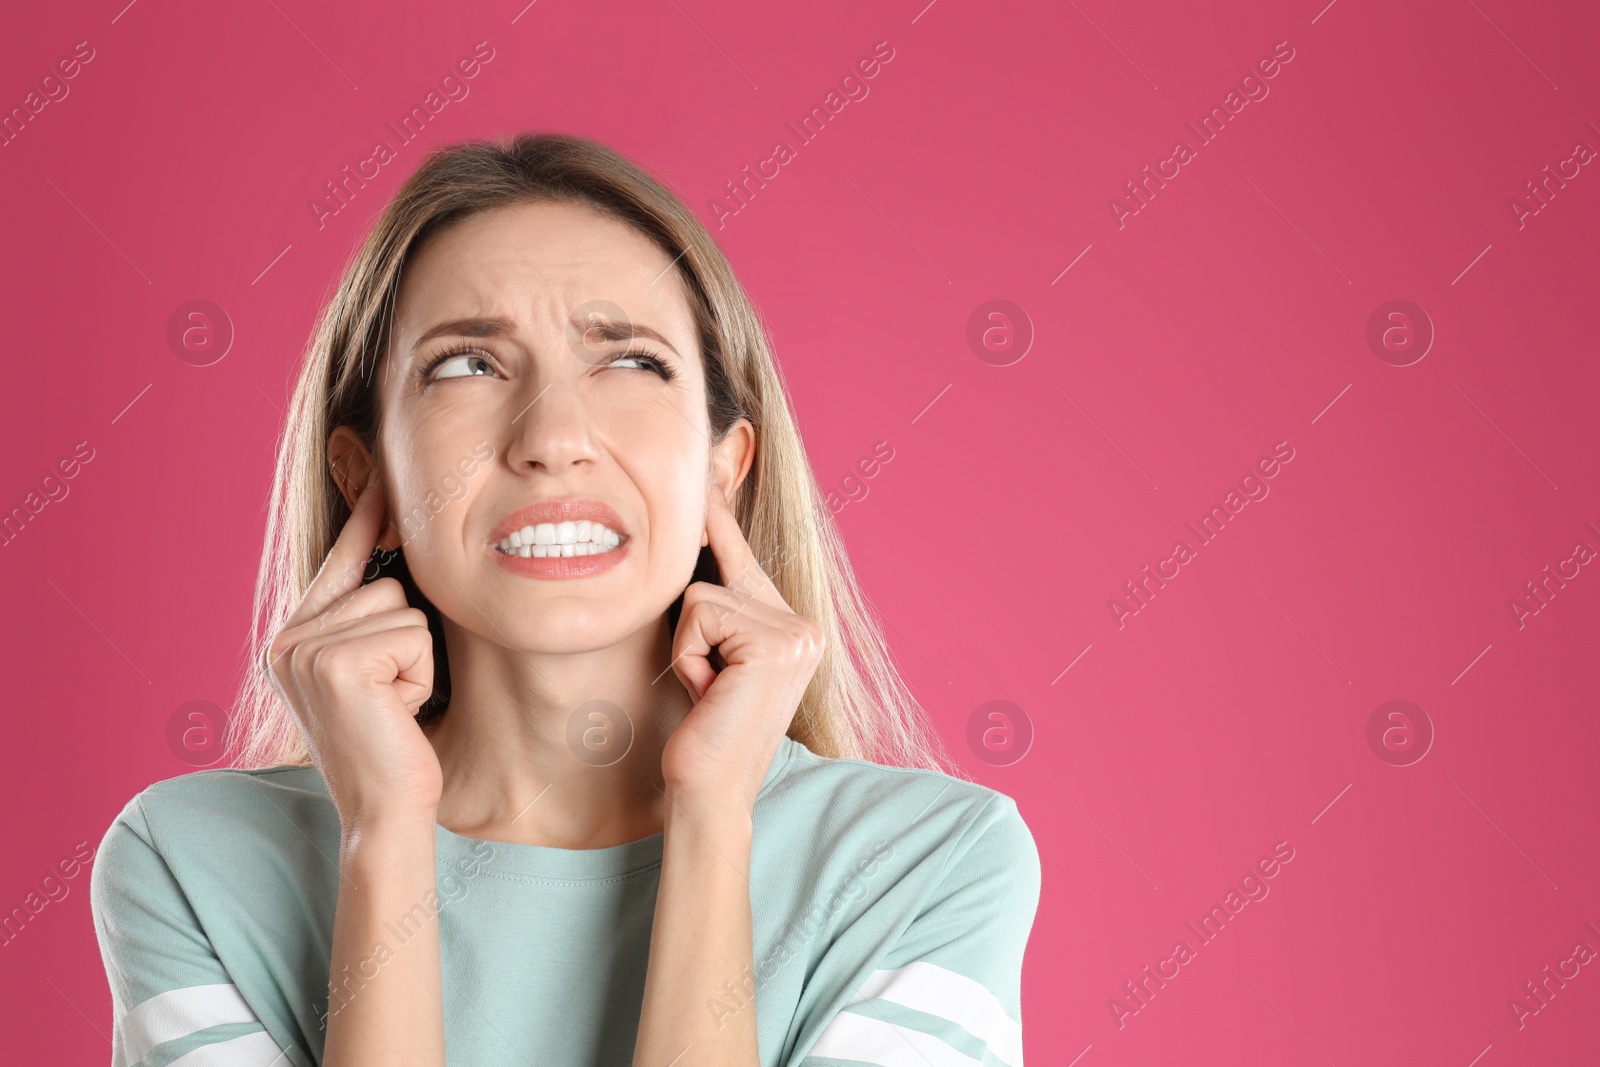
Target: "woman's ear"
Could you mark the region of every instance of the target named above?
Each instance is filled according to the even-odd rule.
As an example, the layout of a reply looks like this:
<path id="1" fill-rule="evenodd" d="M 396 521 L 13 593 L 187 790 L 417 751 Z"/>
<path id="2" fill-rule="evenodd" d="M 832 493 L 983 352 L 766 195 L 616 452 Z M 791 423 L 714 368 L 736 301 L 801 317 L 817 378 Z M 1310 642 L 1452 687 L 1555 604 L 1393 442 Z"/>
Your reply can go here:
<path id="1" fill-rule="evenodd" d="M 720 443 L 713 447 L 710 491 L 720 487 L 738 519 L 737 492 L 753 464 L 756 446 L 755 429 L 748 419 L 741 417 L 733 425 Z M 701 547 L 709 546 L 709 536 L 702 531 Z"/>
<path id="2" fill-rule="evenodd" d="M 327 450 L 330 474 L 349 508 L 353 511 L 375 467 L 373 458 L 359 436 L 350 427 L 341 425 L 333 430 L 330 436 Z M 400 536 L 392 521 L 386 520 L 385 530 L 377 542 L 377 547 L 386 551 L 392 551 L 400 545 Z"/>

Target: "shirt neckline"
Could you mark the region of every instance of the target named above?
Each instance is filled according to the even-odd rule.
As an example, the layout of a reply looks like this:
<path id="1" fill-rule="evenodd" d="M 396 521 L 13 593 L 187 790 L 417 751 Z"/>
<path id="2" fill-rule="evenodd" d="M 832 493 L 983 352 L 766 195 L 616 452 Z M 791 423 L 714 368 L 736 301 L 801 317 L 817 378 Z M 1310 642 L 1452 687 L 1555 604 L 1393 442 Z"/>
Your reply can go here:
<path id="1" fill-rule="evenodd" d="M 579 882 L 607 881 L 646 871 L 661 864 L 664 852 L 664 832 L 612 846 L 593 849 L 576 849 L 474 838 L 461 835 L 436 822 L 435 845 L 438 864 L 458 870 L 456 877 L 469 885 L 472 877 L 484 873 L 544 881 Z M 800 744 L 786 735 L 781 740 L 757 794 L 757 803 L 791 762 L 794 748 Z M 440 895 L 451 896 L 445 885 L 440 886 Z"/>

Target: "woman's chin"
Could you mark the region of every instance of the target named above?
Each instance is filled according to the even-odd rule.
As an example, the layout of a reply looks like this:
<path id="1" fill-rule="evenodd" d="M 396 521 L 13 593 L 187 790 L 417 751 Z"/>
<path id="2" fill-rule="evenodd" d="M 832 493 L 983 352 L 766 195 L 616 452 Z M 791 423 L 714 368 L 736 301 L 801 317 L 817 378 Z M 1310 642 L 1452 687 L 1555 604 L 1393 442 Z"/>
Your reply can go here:
<path id="1" fill-rule="evenodd" d="M 533 604 L 523 607 L 502 608 L 490 615 L 492 629 L 486 636 L 518 653 L 527 656 L 573 655 L 600 652 L 627 643 L 642 624 L 633 617 L 634 605 L 596 603 L 579 604 L 562 598 L 547 605 Z"/>

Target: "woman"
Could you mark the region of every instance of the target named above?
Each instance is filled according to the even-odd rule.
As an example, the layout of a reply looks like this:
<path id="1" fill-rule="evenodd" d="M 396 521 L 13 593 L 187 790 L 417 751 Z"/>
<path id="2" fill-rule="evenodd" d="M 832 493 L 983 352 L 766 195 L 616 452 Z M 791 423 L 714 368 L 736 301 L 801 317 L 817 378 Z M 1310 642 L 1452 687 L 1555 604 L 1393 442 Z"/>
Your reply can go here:
<path id="1" fill-rule="evenodd" d="M 1011 798 L 958 777 L 891 664 L 824 507 L 757 314 L 709 234 L 674 195 L 617 153 L 583 138 L 524 135 L 505 145 L 470 141 L 432 154 L 386 207 L 323 313 L 296 388 L 279 456 L 258 594 L 255 655 L 233 723 L 236 766 L 160 781 L 133 798 L 105 835 L 93 873 L 92 908 L 114 999 L 114 1063 L 344 1066 L 469 1064 L 1021 1064 L 1020 968 L 1040 889 L 1036 847 Z"/>

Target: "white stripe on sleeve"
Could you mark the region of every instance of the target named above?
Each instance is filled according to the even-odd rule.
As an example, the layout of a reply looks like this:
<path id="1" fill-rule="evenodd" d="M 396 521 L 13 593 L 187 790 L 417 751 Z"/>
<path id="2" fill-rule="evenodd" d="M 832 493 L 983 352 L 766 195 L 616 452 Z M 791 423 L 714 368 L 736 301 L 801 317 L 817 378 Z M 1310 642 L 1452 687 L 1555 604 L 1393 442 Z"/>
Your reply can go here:
<path id="1" fill-rule="evenodd" d="M 923 961 L 916 961 L 898 969 L 874 971 L 847 1007 L 875 999 L 886 1001 L 947 1020 L 983 1041 L 992 1054 L 1010 1067 L 1022 1067 L 1021 1025 L 1009 1017 L 998 998 L 983 984 L 945 968 Z"/>
<path id="2" fill-rule="evenodd" d="M 983 1067 L 983 1063 L 960 1052 L 937 1037 L 849 1011 L 840 1011 L 810 1050 L 808 1055 L 866 1062 L 883 1067 Z"/>
<path id="3" fill-rule="evenodd" d="M 138 1063 L 154 1049 L 165 1042 L 185 1037 L 210 1027 L 230 1023 L 260 1022 L 232 982 L 181 988 L 151 997 L 128 1012 L 120 1022 L 126 1057 L 129 1062 Z"/>
<path id="4" fill-rule="evenodd" d="M 167 1067 L 283 1067 L 289 1063 L 285 1051 L 280 1048 L 267 1032 L 261 1031 L 230 1040 L 197 1048 L 171 1062 Z"/>

